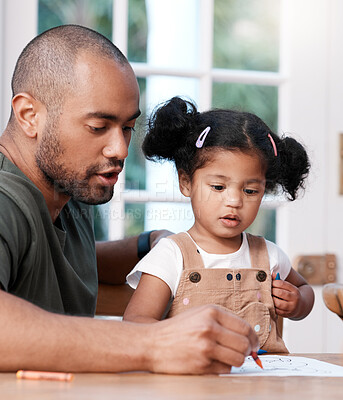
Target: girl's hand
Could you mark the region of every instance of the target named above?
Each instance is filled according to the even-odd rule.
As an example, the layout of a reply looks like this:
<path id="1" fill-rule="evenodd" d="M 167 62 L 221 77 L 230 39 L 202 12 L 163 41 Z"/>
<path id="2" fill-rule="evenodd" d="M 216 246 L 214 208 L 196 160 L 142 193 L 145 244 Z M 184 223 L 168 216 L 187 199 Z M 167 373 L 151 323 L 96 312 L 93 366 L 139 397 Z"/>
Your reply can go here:
<path id="1" fill-rule="evenodd" d="M 308 315 L 312 308 L 314 303 L 314 294 L 313 290 L 299 273 L 292 268 L 286 280 L 276 280 L 276 275 L 273 271 L 272 278 L 272 293 L 276 314 L 285 317 L 295 320 L 299 320 L 304 318 Z"/>
<path id="2" fill-rule="evenodd" d="M 275 309 L 277 314 L 283 317 L 291 318 L 295 316 L 297 312 L 301 298 L 301 294 L 299 289 L 295 286 L 287 281 L 279 280 L 275 280 L 277 274 L 273 273 L 272 276 L 272 292 Z"/>

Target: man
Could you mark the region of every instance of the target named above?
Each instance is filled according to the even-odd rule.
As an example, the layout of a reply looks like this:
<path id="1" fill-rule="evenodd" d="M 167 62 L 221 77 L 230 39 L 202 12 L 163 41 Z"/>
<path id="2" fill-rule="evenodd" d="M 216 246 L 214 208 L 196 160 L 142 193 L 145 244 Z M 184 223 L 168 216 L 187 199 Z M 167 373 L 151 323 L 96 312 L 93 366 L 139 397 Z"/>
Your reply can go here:
<path id="1" fill-rule="evenodd" d="M 93 319 L 96 301 L 98 279 L 113 283 L 123 282 L 127 273 L 137 261 L 137 237 L 115 242 L 99 243 L 95 248 L 90 205 L 109 201 L 127 155 L 132 131 L 139 113 L 139 92 L 136 78 L 127 60 L 113 44 L 98 33 L 80 26 L 66 25 L 47 31 L 30 42 L 19 57 L 12 80 L 13 99 L 11 118 L 0 140 L 0 329 L 0 370 L 33 369 L 80 371 L 115 371 L 144 370 L 169 373 L 214 373 L 227 372 L 231 365 L 241 365 L 245 356 L 258 347 L 257 339 L 251 328 L 240 319 L 214 306 L 196 308 L 176 318 L 148 325 Z M 164 232 L 156 232 L 151 240 L 157 240 Z"/>

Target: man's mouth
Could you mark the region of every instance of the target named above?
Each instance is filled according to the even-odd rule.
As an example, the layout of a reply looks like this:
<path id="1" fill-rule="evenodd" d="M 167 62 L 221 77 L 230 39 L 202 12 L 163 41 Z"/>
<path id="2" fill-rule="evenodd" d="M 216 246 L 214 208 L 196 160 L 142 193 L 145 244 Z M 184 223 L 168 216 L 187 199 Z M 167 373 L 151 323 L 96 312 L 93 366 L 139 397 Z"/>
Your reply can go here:
<path id="1" fill-rule="evenodd" d="M 116 174 L 113 172 L 108 172 L 110 173 L 106 173 L 98 174 L 104 176 L 105 178 L 109 178 L 114 176 Z"/>
<path id="2" fill-rule="evenodd" d="M 108 186 L 113 186 L 117 182 L 120 171 L 117 172 L 115 171 L 111 172 L 98 173 L 97 175 L 103 185 Z"/>

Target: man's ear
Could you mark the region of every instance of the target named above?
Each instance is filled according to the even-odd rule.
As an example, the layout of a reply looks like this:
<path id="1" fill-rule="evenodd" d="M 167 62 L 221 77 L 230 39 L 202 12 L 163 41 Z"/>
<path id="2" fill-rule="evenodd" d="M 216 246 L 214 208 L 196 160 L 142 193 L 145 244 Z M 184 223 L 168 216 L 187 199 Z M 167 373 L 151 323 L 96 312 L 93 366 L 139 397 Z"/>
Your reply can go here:
<path id="1" fill-rule="evenodd" d="M 38 127 L 41 122 L 40 120 L 43 115 L 43 109 L 45 109 L 43 104 L 28 93 L 23 92 L 16 95 L 12 100 L 12 106 L 17 122 L 28 137 L 32 138 L 36 137 L 38 131 Z"/>
<path id="2" fill-rule="evenodd" d="M 179 183 L 179 187 L 182 194 L 187 197 L 190 197 L 191 187 L 191 180 L 189 176 L 182 170 L 180 170 L 179 172 L 178 170 Z"/>

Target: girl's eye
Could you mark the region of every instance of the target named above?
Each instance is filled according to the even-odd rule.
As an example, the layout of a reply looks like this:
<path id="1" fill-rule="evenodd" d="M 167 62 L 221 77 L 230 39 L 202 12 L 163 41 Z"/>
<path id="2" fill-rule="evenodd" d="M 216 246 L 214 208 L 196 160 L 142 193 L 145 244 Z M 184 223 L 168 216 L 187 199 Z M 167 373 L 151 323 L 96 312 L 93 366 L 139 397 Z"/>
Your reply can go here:
<path id="1" fill-rule="evenodd" d="M 244 193 L 248 195 L 253 195 L 258 194 L 258 190 L 252 189 L 244 189 Z"/>
<path id="2" fill-rule="evenodd" d="M 210 187 L 216 191 L 220 191 L 224 190 L 224 186 L 222 185 L 211 185 L 212 186 Z"/>

